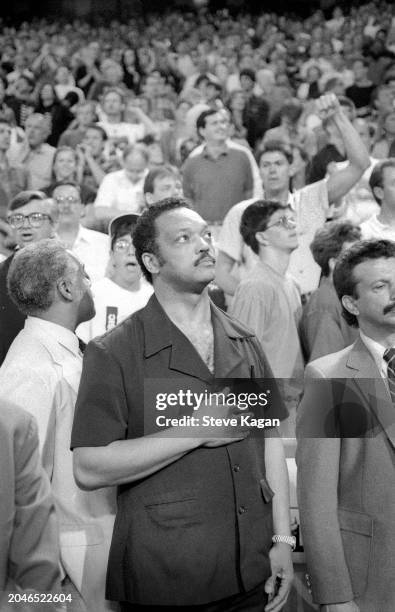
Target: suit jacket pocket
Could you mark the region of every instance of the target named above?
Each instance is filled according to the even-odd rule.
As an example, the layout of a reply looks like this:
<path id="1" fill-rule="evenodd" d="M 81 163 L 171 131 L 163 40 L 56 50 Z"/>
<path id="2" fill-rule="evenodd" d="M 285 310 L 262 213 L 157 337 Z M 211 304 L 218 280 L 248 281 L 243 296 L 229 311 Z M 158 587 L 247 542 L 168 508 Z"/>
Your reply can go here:
<path id="1" fill-rule="evenodd" d="M 349 571 L 354 595 L 355 597 L 363 595 L 368 583 L 368 578 L 370 563 L 373 534 L 373 520 L 369 515 L 356 511 L 349 510 L 344 508 L 339 508 L 338 513 L 339 522 L 347 566 Z"/>

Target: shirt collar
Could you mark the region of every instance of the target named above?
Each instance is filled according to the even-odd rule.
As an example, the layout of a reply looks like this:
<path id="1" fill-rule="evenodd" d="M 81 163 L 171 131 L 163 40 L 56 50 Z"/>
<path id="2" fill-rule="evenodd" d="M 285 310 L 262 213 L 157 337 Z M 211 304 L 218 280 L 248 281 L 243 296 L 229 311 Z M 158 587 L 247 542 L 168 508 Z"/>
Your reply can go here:
<path id="1" fill-rule="evenodd" d="M 229 149 L 228 145 L 225 142 L 219 156 L 215 157 L 212 156 L 207 149 L 207 145 L 204 146 L 203 152 L 203 156 L 209 159 L 217 159 L 222 156 L 227 155 L 228 155 Z"/>
<path id="2" fill-rule="evenodd" d="M 385 368 L 384 353 L 387 347 L 386 347 L 367 336 L 359 329 L 360 336 L 362 341 L 365 345 L 369 352 L 373 358 L 380 372 Z"/>
<path id="3" fill-rule="evenodd" d="M 35 331 L 44 334 L 57 342 L 70 351 L 76 356 L 79 356 L 79 343 L 78 338 L 75 333 L 63 326 L 34 316 L 28 316 L 25 323 L 25 329 L 29 331 Z"/>
<path id="4" fill-rule="evenodd" d="M 295 210 L 295 196 L 293 192 L 288 191 L 287 200 L 287 206 L 291 208 L 293 210 Z M 266 199 L 266 195 L 264 191 L 263 198 Z"/>
<path id="5" fill-rule="evenodd" d="M 153 293 L 147 305 L 141 312 L 144 324 L 145 340 L 145 357 L 148 357 L 173 344 L 175 340 L 174 329 L 179 334 L 178 328 L 173 324 L 167 315 L 154 294 Z M 210 303 L 213 327 L 215 333 L 215 328 L 221 325 L 229 338 L 243 338 L 252 337 L 254 334 L 241 326 L 235 325 L 233 319 L 231 324 L 228 320 L 226 315 L 219 311 L 213 303 Z"/>

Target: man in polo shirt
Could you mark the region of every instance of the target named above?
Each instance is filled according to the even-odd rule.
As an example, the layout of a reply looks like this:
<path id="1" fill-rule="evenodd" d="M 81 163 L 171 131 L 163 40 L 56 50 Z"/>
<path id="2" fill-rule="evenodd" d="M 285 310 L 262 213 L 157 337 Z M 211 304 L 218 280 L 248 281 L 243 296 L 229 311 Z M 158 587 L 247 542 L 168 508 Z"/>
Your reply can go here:
<path id="1" fill-rule="evenodd" d="M 92 281 L 97 281 L 104 277 L 108 261 L 108 238 L 105 234 L 87 228 L 81 225 L 81 218 L 84 207 L 81 201 L 80 188 L 76 183 L 70 182 L 63 182 L 55 186 L 52 195 L 57 205 L 59 213 L 59 220 L 58 235 L 60 239 L 78 258 L 84 265 L 89 276 Z"/>
<path id="2" fill-rule="evenodd" d="M 240 201 L 251 197 L 253 192 L 253 177 L 250 163 L 247 155 L 241 150 L 230 148 L 227 143 L 229 119 L 224 112 L 213 110 L 206 110 L 197 119 L 197 131 L 204 140 L 205 145 L 201 154 L 189 158 L 185 164 L 183 174 L 183 188 L 185 197 L 192 202 L 196 211 L 200 214 L 210 223 L 220 223 L 233 205 Z"/>
<path id="3" fill-rule="evenodd" d="M 86 349 L 71 442 L 74 452 L 74 474 L 81 487 L 91 489 L 119 485 L 118 510 L 109 560 L 107 597 L 121 602 L 121 612 L 172 610 L 211 612 L 227 610 L 257 612 L 279 612 L 286 600 L 292 575 L 290 552 L 288 481 L 281 440 L 266 431 L 264 437 L 254 438 L 238 414 L 231 432 L 220 419 L 216 427 L 203 427 L 203 415 L 224 416 L 230 408 L 220 401 L 218 406 L 207 403 L 196 411 L 181 401 L 158 414 L 158 392 L 180 389 L 197 392 L 223 389 L 223 380 L 272 377 L 271 370 L 254 334 L 210 303 L 206 287 L 214 277 L 214 248 L 207 223 L 180 198 L 168 198 L 146 210 L 137 222 L 133 238 L 137 260 L 155 291 L 147 306 L 101 337 L 91 341 Z M 176 417 L 191 414 L 199 416 L 194 426 L 160 428 L 157 415 Z M 276 407 L 282 413 L 277 388 L 273 383 L 267 415 Z M 265 609 L 268 593 L 273 599 Z"/>
<path id="4" fill-rule="evenodd" d="M 337 201 L 346 194 L 359 179 L 370 164 L 368 153 L 362 141 L 340 106 L 336 96 L 330 94 L 321 97 L 316 103 L 323 119 L 334 123 L 342 136 L 349 162 L 347 166 L 336 174 L 291 193 L 288 188 L 292 172 L 292 155 L 282 143 L 267 143 L 261 154 L 259 163 L 263 186 L 266 200 L 274 200 L 292 208 L 296 215 L 299 247 L 291 254 L 289 272 L 297 282 L 303 295 L 308 294 L 318 287 L 320 275 L 320 268 L 314 261 L 309 247 L 317 230 L 325 223 L 329 210 L 329 204 Z M 254 200 L 241 201 L 231 209 L 225 218 L 217 244 L 219 251 L 216 274 L 216 282 L 227 294 L 233 295 L 240 280 L 256 263 L 256 257 L 250 248 L 244 245 L 239 229 L 242 213 Z"/>

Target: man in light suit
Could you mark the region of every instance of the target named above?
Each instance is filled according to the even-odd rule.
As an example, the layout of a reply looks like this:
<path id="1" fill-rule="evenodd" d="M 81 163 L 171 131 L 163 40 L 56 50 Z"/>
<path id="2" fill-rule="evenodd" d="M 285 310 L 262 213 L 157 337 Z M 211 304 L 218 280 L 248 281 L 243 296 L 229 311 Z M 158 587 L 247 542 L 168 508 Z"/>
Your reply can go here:
<path id="1" fill-rule="evenodd" d="M 101 612 L 114 609 L 104 598 L 105 574 L 115 512 L 115 491 L 110 489 L 89 493 L 81 491 L 75 483 L 72 470 L 72 454 L 69 448 L 74 409 L 82 366 L 82 358 L 75 330 L 80 323 L 89 319 L 95 314 L 89 279 L 81 263 L 59 242 L 52 239 L 29 245 L 16 254 L 11 264 L 8 276 L 8 287 L 10 295 L 18 307 L 27 317 L 24 328 L 15 339 L 0 370 L 0 399 L 7 398 L 34 415 L 37 421 L 42 460 L 50 479 L 55 499 L 59 526 L 64 593 L 71 594 L 73 601 L 71 612 L 78 611 Z"/>
<path id="2" fill-rule="evenodd" d="M 324 612 L 390 612 L 395 609 L 395 374 L 394 370 L 395 322 L 395 242 L 383 240 L 361 241 L 349 248 L 340 258 L 335 267 L 333 280 L 347 322 L 359 328 L 359 338 L 349 347 L 314 361 L 307 366 L 305 395 L 299 408 L 297 431 L 298 496 L 306 557 L 314 599 Z"/>
<path id="3" fill-rule="evenodd" d="M 0 597 L 0 610 L 8 610 L 8 594 L 31 590 L 41 593 L 49 592 L 60 593 L 59 555 L 58 536 L 54 505 L 47 476 L 42 468 L 39 457 L 37 427 L 32 416 L 7 402 L 1 402 L 0 407 Z M 10 608 L 15 607 L 15 602 Z"/>

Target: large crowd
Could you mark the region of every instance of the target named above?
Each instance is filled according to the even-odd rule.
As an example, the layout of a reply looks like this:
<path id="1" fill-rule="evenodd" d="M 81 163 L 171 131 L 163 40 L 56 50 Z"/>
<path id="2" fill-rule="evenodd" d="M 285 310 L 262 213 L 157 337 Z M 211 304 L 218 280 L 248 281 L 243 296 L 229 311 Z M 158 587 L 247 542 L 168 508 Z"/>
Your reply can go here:
<path id="1" fill-rule="evenodd" d="M 286 605 L 292 575 L 290 551 L 295 542 L 287 516 L 290 503 L 285 460 L 279 437 L 254 438 L 248 451 L 231 451 L 248 443 L 251 428 L 237 415 L 233 442 L 223 426 L 183 438 L 156 431 L 146 406 L 155 391 L 169 395 L 174 383 L 200 390 L 215 379 L 276 378 L 275 393 L 291 478 L 291 505 L 299 509 L 313 600 L 326 612 L 393 612 L 395 596 L 392 585 L 394 529 L 389 490 L 394 490 L 392 411 L 395 404 L 395 320 L 395 31 L 394 4 L 377 0 L 345 10 L 338 5 L 329 17 L 318 9 L 307 18 L 270 14 L 232 16 L 228 11 L 167 12 L 108 24 L 38 20 L 1 28 L 0 41 L 0 456 L 9 476 L 0 495 L 10 499 L 0 513 L 0 610 L 11 594 L 58 593 L 55 609 L 73 611 L 134 610 L 264 610 L 297 610 L 296 599 Z M 346 367 L 386 383 L 372 392 L 379 407 L 374 416 L 343 417 L 338 405 L 359 406 L 363 397 L 348 387 L 329 409 L 309 380 L 352 377 Z M 377 557 L 369 569 L 354 567 L 344 532 L 361 533 Z M 269 508 L 274 493 L 272 524 L 269 529 L 255 499 L 254 478 Z M 365 497 L 383 495 L 380 510 L 366 510 Z M 298 503 L 293 465 L 297 429 L 299 485 Z M 381 439 L 375 452 L 363 441 L 373 433 Z M 312 407 L 325 422 L 325 437 L 312 414 Z M 367 515 L 380 526 L 375 542 Z M 263 524 L 262 539 L 253 543 L 255 526 Z M 245 468 L 252 476 L 239 486 Z M 230 468 L 221 452 L 229 448 Z M 267 471 L 254 473 L 260 460 Z M 383 479 L 374 477 L 380 461 Z M 349 548 L 360 553 L 357 539 Z M 377 565 L 382 550 L 385 568 Z M 208 478 L 204 489 L 199 470 Z M 202 524 L 192 536 L 188 528 Z M 221 541 L 221 553 L 211 541 Z"/>

